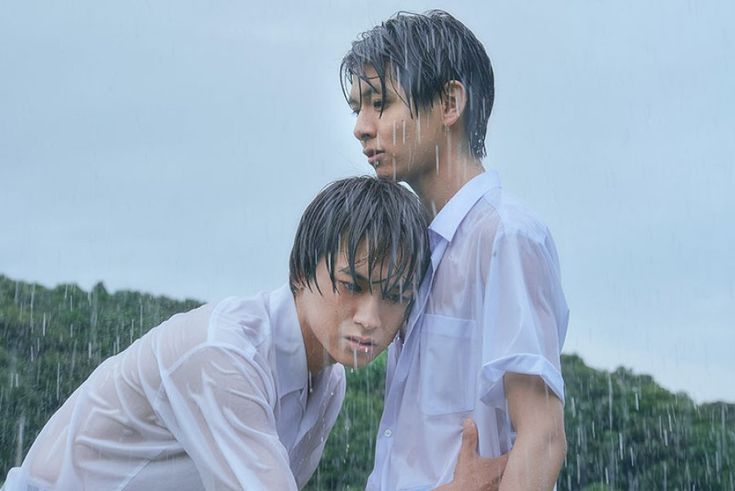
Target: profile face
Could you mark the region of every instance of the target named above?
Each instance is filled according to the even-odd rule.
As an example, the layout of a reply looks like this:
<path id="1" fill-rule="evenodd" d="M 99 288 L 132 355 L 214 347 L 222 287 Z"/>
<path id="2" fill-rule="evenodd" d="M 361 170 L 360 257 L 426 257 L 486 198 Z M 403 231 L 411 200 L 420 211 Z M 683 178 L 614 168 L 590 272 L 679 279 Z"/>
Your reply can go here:
<path id="1" fill-rule="evenodd" d="M 375 266 L 372 277 L 372 288 L 368 281 L 369 273 L 366 254 L 359 254 L 355 267 L 355 279 L 351 274 L 346 256 L 342 253 L 335 261 L 334 272 L 337 289 L 333 289 L 324 258 L 320 260 L 315 274 L 321 294 L 313 282 L 311 288 L 304 286 L 294 295 L 307 351 L 307 355 L 323 357 L 324 364 L 337 362 L 347 366 L 363 367 L 373 360 L 390 344 L 405 320 L 407 311 L 413 297 L 413 291 L 409 289 L 400 290 L 398 286 L 383 296 L 380 280 L 387 275 L 387 265 L 379 272 L 380 265 Z"/>
<path id="2" fill-rule="evenodd" d="M 385 93 L 381 92 L 380 81 L 374 67 L 365 67 L 365 81 L 353 75 L 349 99 L 349 104 L 356 117 L 354 135 L 361 143 L 365 155 L 379 177 L 411 182 L 423 173 L 436 171 L 439 157 L 438 144 L 446 138 L 438 98 L 431 107 L 411 111 L 408 105 L 409 101 L 402 87 L 389 76 L 386 79 Z"/>

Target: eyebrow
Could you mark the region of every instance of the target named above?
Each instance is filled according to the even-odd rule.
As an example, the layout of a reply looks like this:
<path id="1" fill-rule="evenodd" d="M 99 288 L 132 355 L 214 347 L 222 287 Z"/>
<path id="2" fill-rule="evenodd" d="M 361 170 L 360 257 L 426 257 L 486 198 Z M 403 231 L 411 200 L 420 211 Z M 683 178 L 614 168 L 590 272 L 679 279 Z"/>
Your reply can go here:
<path id="1" fill-rule="evenodd" d="M 389 291 L 403 292 L 401 293 L 406 294 L 413 295 L 413 289 L 409 287 L 408 288 L 400 289 L 397 285 Z M 354 273 L 354 278 L 361 282 L 368 283 L 368 280 L 369 279 L 357 272 Z M 337 271 L 349 276 L 353 276 L 352 272 L 350 271 L 349 267 L 345 267 Z M 385 282 L 389 279 L 374 280 L 371 284 L 380 284 Z"/>
<path id="2" fill-rule="evenodd" d="M 361 81 L 358 83 L 363 83 L 367 86 L 360 92 L 360 96 L 361 100 L 369 98 L 371 95 L 376 94 L 381 95 L 381 91 L 379 87 L 377 87 L 371 83 L 366 79 L 358 79 Z M 348 105 L 353 106 L 359 105 L 360 101 L 356 100 L 350 95 L 348 99 Z"/>
<path id="3" fill-rule="evenodd" d="M 358 272 L 354 272 L 354 276 L 350 270 L 349 267 L 346 267 L 339 270 L 339 272 L 349 276 L 353 276 L 359 281 L 367 283 L 369 279 L 359 273 Z M 384 280 L 376 280 L 371 283 L 376 284 L 382 283 L 386 281 L 386 279 L 382 279 Z"/>

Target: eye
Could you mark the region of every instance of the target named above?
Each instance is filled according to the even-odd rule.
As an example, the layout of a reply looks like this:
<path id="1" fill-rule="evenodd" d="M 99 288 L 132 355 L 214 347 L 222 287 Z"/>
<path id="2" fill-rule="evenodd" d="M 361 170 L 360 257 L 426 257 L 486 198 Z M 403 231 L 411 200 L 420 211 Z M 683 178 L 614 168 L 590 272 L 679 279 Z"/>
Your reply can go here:
<path id="1" fill-rule="evenodd" d="M 362 290 L 359 285 L 356 284 L 351 282 L 347 281 L 338 280 L 337 282 L 340 286 L 342 288 L 348 292 L 354 294 L 360 293 L 363 291 Z"/>
<path id="2" fill-rule="evenodd" d="M 378 99 L 374 99 L 372 103 L 374 109 L 379 110 L 383 108 L 384 108 L 384 102 L 382 98 Z"/>
<path id="3" fill-rule="evenodd" d="M 388 292 L 382 297 L 391 303 L 396 304 L 401 304 L 408 305 L 413 299 L 411 295 L 402 296 L 397 292 Z"/>
<path id="4" fill-rule="evenodd" d="M 401 303 L 402 298 L 400 295 L 396 294 L 388 294 L 384 296 L 385 299 L 392 303 L 396 304 Z"/>

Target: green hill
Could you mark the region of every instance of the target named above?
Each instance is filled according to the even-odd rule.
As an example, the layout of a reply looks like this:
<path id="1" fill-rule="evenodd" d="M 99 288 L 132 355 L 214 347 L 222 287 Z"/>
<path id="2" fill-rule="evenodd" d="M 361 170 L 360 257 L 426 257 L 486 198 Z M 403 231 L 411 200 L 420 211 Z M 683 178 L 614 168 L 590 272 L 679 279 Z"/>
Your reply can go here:
<path id="1" fill-rule="evenodd" d="M 565 416 L 569 453 L 557 487 L 561 489 L 735 489 L 735 405 L 720 402 L 698 405 L 683 393 L 673 394 L 658 386 L 651 377 L 620 368 L 612 373 L 588 368 L 578 355 L 563 356 L 562 363 L 567 389 Z M 126 348 L 135 338 L 175 313 L 199 306 L 196 300 L 179 301 L 130 291 L 108 293 L 100 283 L 87 293 L 74 285 L 61 285 L 51 290 L 39 285 L 15 281 L 0 275 L 0 331 L 3 341 L 0 351 L 0 481 L 10 467 L 18 464 L 48 417 L 103 359 Z M 373 441 L 381 411 L 385 362 L 383 356 L 365 370 L 348 370 L 348 392 L 343 411 L 329 440 L 322 462 L 308 489 L 362 489 L 372 464 Z"/>

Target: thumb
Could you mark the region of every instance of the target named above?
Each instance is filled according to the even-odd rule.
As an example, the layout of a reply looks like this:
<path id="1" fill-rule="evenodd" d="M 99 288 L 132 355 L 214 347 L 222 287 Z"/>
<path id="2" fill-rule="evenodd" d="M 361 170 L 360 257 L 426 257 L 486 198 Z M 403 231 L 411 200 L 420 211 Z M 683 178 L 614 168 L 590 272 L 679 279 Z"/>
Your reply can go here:
<path id="1" fill-rule="evenodd" d="M 473 455 L 477 452 L 478 434 L 476 425 L 471 418 L 465 418 L 463 425 L 463 429 L 460 453 L 468 455 Z"/>

